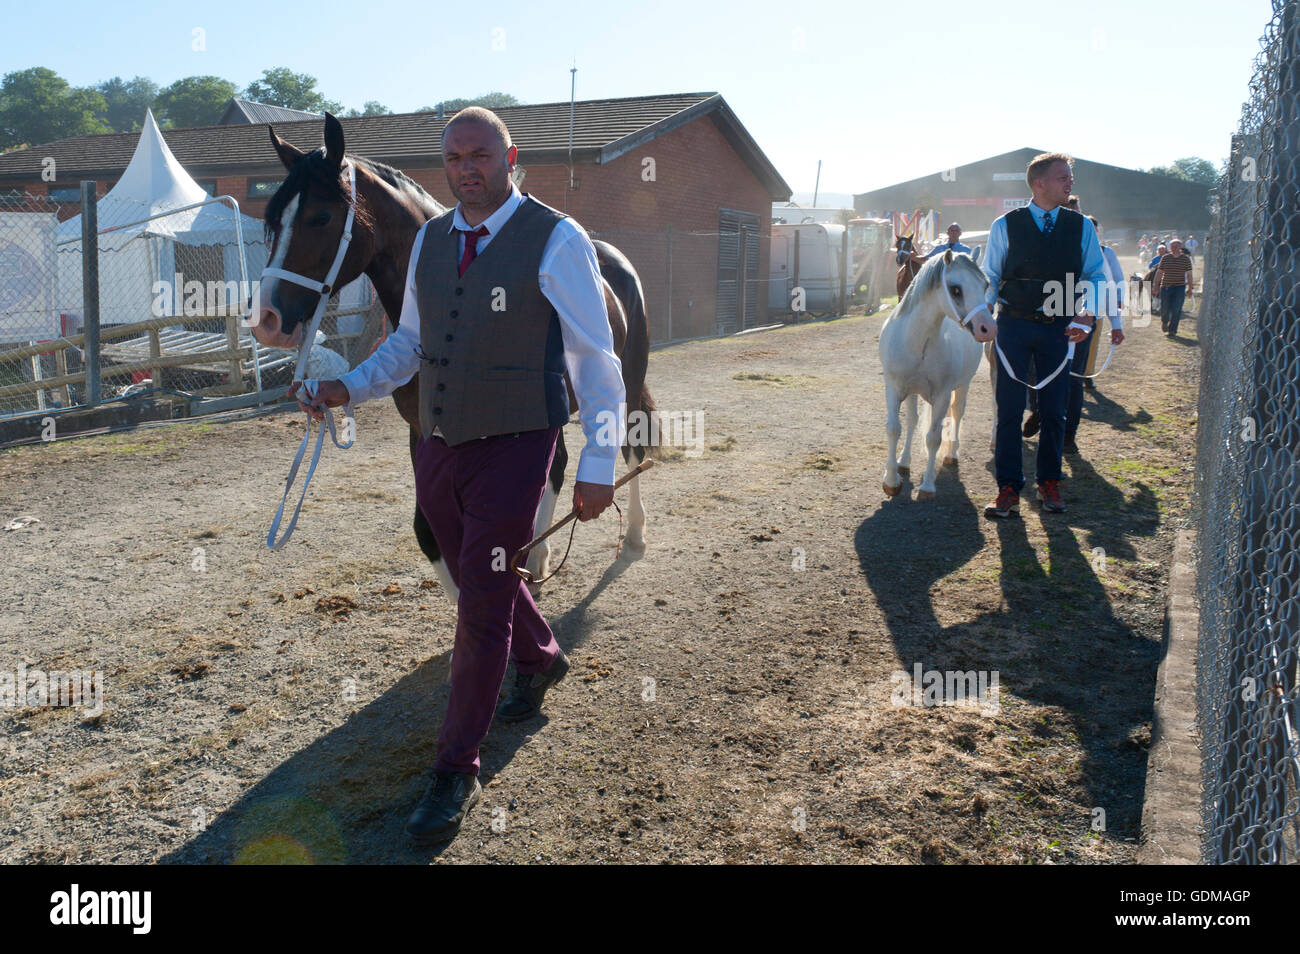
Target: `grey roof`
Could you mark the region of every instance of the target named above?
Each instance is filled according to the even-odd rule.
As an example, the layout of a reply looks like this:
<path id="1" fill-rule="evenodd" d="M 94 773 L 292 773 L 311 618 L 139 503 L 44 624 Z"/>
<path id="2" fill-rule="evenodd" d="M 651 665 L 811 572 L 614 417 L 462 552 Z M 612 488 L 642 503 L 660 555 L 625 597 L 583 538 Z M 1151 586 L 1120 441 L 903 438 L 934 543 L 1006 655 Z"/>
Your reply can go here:
<path id="1" fill-rule="evenodd" d="M 217 125 L 259 124 L 313 120 L 320 121 L 322 114 L 254 102 L 233 97 L 227 104 Z"/>
<path id="2" fill-rule="evenodd" d="M 792 191 L 719 94 L 702 92 L 576 102 L 574 106 L 573 158 L 580 163 L 605 163 L 659 136 L 701 117 L 708 117 L 777 201 L 788 199 Z M 164 138 L 178 161 L 194 176 L 278 174 L 282 167 L 269 141 L 265 126 L 239 124 L 163 130 Z M 0 155 L 0 183 L 38 181 L 45 156 L 55 158 L 60 180 L 114 176 L 127 166 L 139 137 L 138 132 L 76 137 Z M 340 118 L 349 152 L 397 166 L 441 166 L 440 133 L 448 118 L 428 112 Z M 565 102 L 495 108 L 520 151 L 520 163 L 543 164 L 568 161 L 570 104 Z M 322 121 L 314 116 L 311 120 L 274 121 L 274 130 L 285 140 L 303 149 L 316 148 L 322 141 Z"/>

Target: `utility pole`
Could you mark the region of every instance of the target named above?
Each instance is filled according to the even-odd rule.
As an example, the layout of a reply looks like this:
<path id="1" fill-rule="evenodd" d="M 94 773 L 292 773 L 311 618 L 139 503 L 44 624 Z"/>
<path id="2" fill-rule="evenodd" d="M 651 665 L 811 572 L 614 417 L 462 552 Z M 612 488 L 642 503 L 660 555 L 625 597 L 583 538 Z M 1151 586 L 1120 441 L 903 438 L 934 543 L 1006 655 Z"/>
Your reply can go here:
<path id="1" fill-rule="evenodd" d="M 817 200 L 819 191 L 820 173 L 822 164 L 822 160 L 818 159 L 818 163 L 812 208 L 817 208 Z"/>
<path id="2" fill-rule="evenodd" d="M 571 88 L 568 149 L 569 179 L 569 187 L 566 191 L 565 204 L 565 210 L 567 213 L 567 206 L 568 192 L 574 189 L 573 143 L 574 131 L 574 115 L 576 87 L 576 58 L 570 71 L 571 75 Z"/>

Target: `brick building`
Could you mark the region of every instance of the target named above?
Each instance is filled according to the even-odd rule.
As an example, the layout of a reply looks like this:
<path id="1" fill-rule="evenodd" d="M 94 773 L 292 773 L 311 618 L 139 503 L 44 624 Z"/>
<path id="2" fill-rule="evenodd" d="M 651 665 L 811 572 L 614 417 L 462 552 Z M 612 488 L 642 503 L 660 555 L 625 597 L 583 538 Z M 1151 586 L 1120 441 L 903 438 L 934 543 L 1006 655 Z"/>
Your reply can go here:
<path id="1" fill-rule="evenodd" d="M 496 109 L 511 131 L 525 175 L 523 190 L 575 217 L 594 236 L 620 247 L 638 269 L 646 292 L 653 340 L 683 338 L 753 326 L 766 320 L 765 276 L 772 201 L 789 200 L 791 190 L 720 95 L 711 92 L 576 102 L 570 143 L 569 102 Z M 166 144 L 189 174 L 212 195 L 231 195 L 247 215 L 260 216 L 284 175 L 264 124 L 243 123 L 165 130 Z M 75 204 L 80 179 L 96 179 L 101 196 L 111 188 L 132 156 L 138 133 L 77 137 L 0 156 L 0 193 L 25 192 Z M 445 205 L 453 202 L 442 171 L 440 134 L 447 117 L 428 112 L 341 119 L 349 152 L 399 167 Z M 273 123 L 278 135 L 305 150 L 320 145 L 323 123 L 315 119 Z M 45 158 L 53 158 L 58 178 L 46 183 L 41 175 Z"/>

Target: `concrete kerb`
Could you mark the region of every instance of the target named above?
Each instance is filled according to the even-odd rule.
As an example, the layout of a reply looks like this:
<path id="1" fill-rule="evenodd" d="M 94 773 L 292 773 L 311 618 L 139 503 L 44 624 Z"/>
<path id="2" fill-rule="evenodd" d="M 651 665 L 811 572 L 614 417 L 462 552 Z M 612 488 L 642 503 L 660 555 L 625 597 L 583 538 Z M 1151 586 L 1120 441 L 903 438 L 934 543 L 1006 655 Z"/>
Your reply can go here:
<path id="1" fill-rule="evenodd" d="M 1164 653 L 1157 673 L 1151 746 L 1149 751 L 1142 821 L 1143 840 L 1136 860 L 1141 864 L 1197 864 L 1200 860 L 1201 818 L 1201 752 L 1197 720 L 1196 668 L 1199 627 L 1195 590 L 1196 580 L 1193 530 L 1178 532 L 1173 552 L 1167 613 Z"/>

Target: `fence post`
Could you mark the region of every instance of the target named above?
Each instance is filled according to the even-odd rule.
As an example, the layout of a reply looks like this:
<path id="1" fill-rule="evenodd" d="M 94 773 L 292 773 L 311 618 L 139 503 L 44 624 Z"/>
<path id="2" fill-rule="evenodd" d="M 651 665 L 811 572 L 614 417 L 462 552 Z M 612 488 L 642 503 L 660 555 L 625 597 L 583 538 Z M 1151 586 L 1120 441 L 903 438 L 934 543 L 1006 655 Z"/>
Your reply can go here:
<path id="1" fill-rule="evenodd" d="M 840 315 L 847 314 L 847 278 L 848 256 L 848 228 L 846 224 L 842 237 L 842 246 L 840 256 Z"/>
<path id="2" fill-rule="evenodd" d="M 665 310 L 666 318 L 666 340 L 673 341 L 672 316 L 673 290 L 673 226 L 669 223 L 666 234 L 666 293 L 665 300 L 666 306 Z"/>
<path id="3" fill-rule="evenodd" d="M 86 402 L 88 406 L 96 406 L 101 400 L 100 355 L 100 306 L 98 254 L 97 201 L 97 183 L 92 180 L 81 180 L 82 248 L 83 252 L 82 267 Z"/>
<path id="4" fill-rule="evenodd" d="M 797 228 L 794 234 L 793 253 L 793 271 L 792 278 L 793 284 L 787 295 L 791 300 L 787 302 L 793 314 L 793 295 L 800 286 L 800 233 Z M 795 313 L 793 317 L 795 321 L 799 320 L 801 316 Z M 806 313 L 806 306 L 804 310 Z"/>

